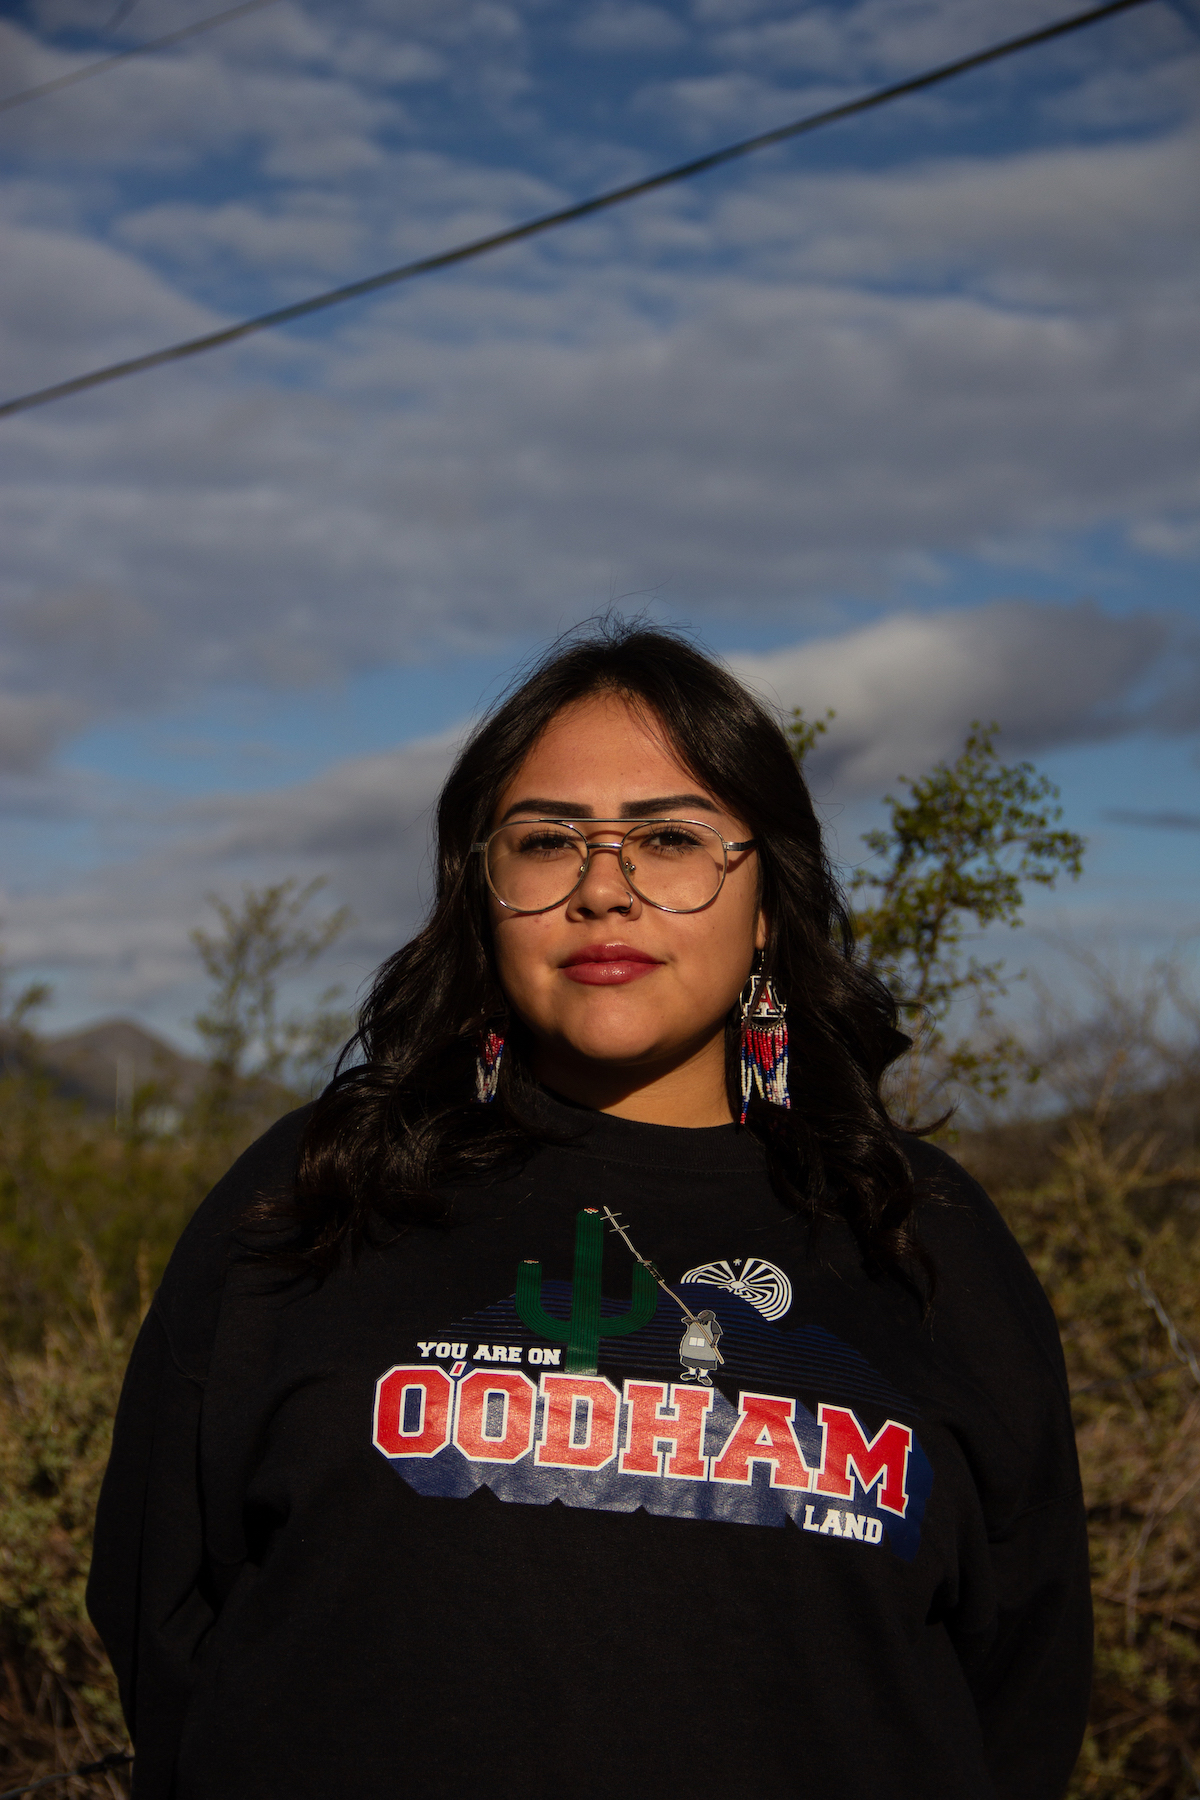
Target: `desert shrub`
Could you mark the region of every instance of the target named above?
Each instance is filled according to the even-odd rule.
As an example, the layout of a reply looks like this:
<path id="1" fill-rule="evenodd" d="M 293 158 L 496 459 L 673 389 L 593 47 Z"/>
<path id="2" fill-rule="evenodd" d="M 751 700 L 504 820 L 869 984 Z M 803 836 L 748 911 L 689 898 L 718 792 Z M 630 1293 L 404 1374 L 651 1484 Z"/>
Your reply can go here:
<path id="1" fill-rule="evenodd" d="M 7 1788 L 94 1760 L 127 1745 L 115 1680 L 84 1605 L 94 1511 L 111 1439 L 112 1421 L 129 1344 L 128 1334 L 112 1329 L 93 1266 L 90 1277 L 94 1307 L 88 1324 L 50 1330 L 40 1354 L 14 1350 L 0 1357 L 0 1787 Z M 120 1773 L 65 1782 L 52 1791 L 65 1795 L 125 1796 L 129 1785 Z"/>
<path id="2" fill-rule="evenodd" d="M 237 1155 L 278 1117 L 307 1098 L 354 1025 L 337 986 L 325 989 L 305 1012 L 286 1011 L 280 999 L 280 981 L 308 971 L 338 938 L 350 918 L 345 907 L 310 922 L 305 912 L 325 883 L 289 879 L 258 890 L 247 884 L 237 906 L 211 895 L 221 929 L 191 934 L 211 984 L 210 1000 L 192 1022 L 209 1053 L 206 1077 L 185 1106 L 170 1088 L 150 1081 L 136 1091 L 119 1118 L 89 1112 L 60 1093 L 29 1022 L 48 994 L 38 983 L 13 996 L 14 984 L 0 962 L 0 1343 L 37 1350 L 45 1331 L 88 1303 L 79 1283 L 80 1254 L 97 1267 L 117 1319 L 132 1317 L 156 1285 L 174 1244 L 201 1199 Z M 164 1135 L 164 1114 L 174 1122 Z"/>
<path id="3" fill-rule="evenodd" d="M 233 1128 L 219 1132 L 187 1128 L 166 1138 L 144 1129 L 140 1104 L 116 1127 L 110 1117 L 87 1115 L 77 1104 L 61 1099 L 38 1073 L 20 1071 L 0 1078 L 0 1343 L 33 1351 L 41 1346 L 45 1332 L 88 1306 L 87 1283 L 80 1280 L 81 1251 L 98 1266 L 115 1318 L 125 1320 L 137 1313 L 145 1294 L 156 1286 L 174 1243 L 200 1200 L 237 1153 L 294 1100 L 276 1091 L 265 1104 L 244 1107 Z"/>
<path id="4" fill-rule="evenodd" d="M 114 1679 L 84 1605 L 94 1515 L 128 1350 L 172 1249 L 199 1201 L 242 1149 L 299 1100 L 350 1022 L 334 1005 L 340 990 L 325 990 L 316 1014 L 302 1020 L 279 1012 L 276 992 L 279 974 L 307 968 L 334 940 L 347 920 L 343 909 L 308 927 L 301 914 L 321 884 L 290 881 L 243 893 L 240 907 L 217 902 L 221 932 L 194 934 L 215 993 L 196 1026 L 212 1052 L 208 1079 L 165 1136 L 158 1121 L 175 1096 L 147 1083 L 118 1121 L 63 1098 L 44 1066 L 29 1019 L 46 994 L 34 985 L 12 1000 L 0 967 L 0 1790 L 97 1759 L 127 1743 Z M 64 1781 L 54 1794 L 122 1796 L 129 1787 L 123 1772 Z"/>
<path id="5" fill-rule="evenodd" d="M 1200 1186 L 1200 1164 L 1168 1155 L 1168 1133 L 1128 1129 L 1130 1108 L 1102 1100 L 1090 1116 L 1057 1122 L 1042 1135 L 1042 1178 L 1033 1180 L 1028 1147 L 1014 1155 L 1022 1183 L 994 1183 L 1005 1157 L 995 1134 L 984 1146 L 998 1202 L 1050 1295 L 1063 1333 L 1089 1521 L 1096 1625 L 1096 1674 L 1090 1727 L 1070 1791 L 1073 1800 L 1187 1800 L 1200 1791 L 1195 1749 L 1200 1706 L 1200 1367 L 1188 1353 L 1200 1340 L 1200 1239 L 1187 1198 Z M 971 1144 L 955 1150 L 970 1165 Z"/>

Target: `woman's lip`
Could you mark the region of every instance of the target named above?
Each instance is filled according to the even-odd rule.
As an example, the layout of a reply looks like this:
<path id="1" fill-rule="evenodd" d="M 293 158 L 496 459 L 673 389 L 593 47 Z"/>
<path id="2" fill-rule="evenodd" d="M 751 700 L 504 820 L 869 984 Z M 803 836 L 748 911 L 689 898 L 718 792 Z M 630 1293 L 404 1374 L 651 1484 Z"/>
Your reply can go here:
<path id="1" fill-rule="evenodd" d="M 587 946 L 573 953 L 561 966 L 566 978 L 582 985 L 622 985 L 644 977 L 661 965 L 660 961 L 647 953 L 622 944 Z"/>
<path id="2" fill-rule="evenodd" d="M 587 964 L 604 964 L 616 962 L 657 965 L 659 959 L 642 950 L 618 942 L 608 944 L 585 946 L 574 952 L 563 962 L 563 968 Z"/>

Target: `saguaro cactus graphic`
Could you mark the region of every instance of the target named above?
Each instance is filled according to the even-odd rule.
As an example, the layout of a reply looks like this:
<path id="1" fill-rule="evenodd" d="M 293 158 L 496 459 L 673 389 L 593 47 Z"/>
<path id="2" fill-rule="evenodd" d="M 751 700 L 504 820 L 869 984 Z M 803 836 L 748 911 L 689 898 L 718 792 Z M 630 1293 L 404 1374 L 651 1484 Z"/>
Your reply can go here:
<path id="1" fill-rule="evenodd" d="M 569 1319 L 557 1319 L 546 1312 L 541 1301 L 542 1271 L 541 1263 L 530 1259 L 518 1265 L 515 1300 L 517 1312 L 526 1325 L 541 1336 L 566 1343 L 565 1371 L 582 1374 L 596 1373 L 600 1337 L 631 1334 L 652 1320 L 657 1308 L 657 1285 L 644 1267 L 635 1264 L 632 1274 L 632 1301 L 630 1311 L 616 1318 L 601 1318 L 600 1295 L 604 1229 L 600 1211 L 590 1208 L 577 1212 L 571 1313 Z"/>

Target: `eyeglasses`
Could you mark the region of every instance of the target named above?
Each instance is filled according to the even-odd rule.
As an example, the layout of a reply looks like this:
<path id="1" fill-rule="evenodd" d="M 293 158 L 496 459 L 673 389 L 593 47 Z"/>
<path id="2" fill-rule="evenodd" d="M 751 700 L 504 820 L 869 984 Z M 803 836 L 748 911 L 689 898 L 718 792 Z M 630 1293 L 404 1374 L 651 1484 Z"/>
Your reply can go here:
<path id="1" fill-rule="evenodd" d="M 584 881 L 594 850 L 615 851 L 622 879 L 639 898 L 658 909 L 674 913 L 696 912 L 711 903 L 723 887 L 730 854 L 752 849 L 757 841 L 727 842 L 714 826 L 692 820 L 668 819 L 570 821 L 540 818 L 511 821 L 471 848 L 483 856 L 487 885 L 502 907 L 520 913 L 540 913 L 564 904 Z M 617 841 L 592 842 L 581 827 L 619 823 L 630 826 Z"/>

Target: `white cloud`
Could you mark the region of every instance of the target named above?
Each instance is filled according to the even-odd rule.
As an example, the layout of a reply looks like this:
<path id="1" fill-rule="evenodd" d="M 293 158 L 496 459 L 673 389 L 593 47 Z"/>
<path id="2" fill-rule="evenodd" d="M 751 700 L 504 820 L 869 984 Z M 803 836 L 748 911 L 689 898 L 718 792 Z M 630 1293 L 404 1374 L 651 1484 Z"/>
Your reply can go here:
<path id="1" fill-rule="evenodd" d="M 168 201 L 132 210 L 115 219 L 111 235 L 124 249 L 147 253 L 158 267 L 169 266 L 184 282 L 201 278 L 210 289 L 228 269 L 248 269 L 256 275 L 277 276 L 289 298 L 341 278 L 482 236 L 565 202 L 565 192 L 545 181 L 512 168 L 484 168 L 428 151 L 404 151 L 386 157 L 386 181 L 373 183 L 374 192 L 351 196 L 320 185 L 288 185 L 260 200 L 211 203 Z M 327 147 L 321 139 L 315 153 L 324 157 Z M 298 271 L 309 278 L 297 288 Z M 372 165 L 384 166 L 372 150 Z"/>
<path id="2" fill-rule="evenodd" d="M 24 158 L 59 171 L 74 157 L 93 178 L 101 172 L 189 172 L 207 157 L 242 159 L 241 191 L 262 172 L 334 184 L 380 165 L 380 145 L 418 128 L 404 104 L 411 94 L 437 86 L 484 114 L 508 118 L 514 101 L 528 86 L 524 23 L 514 9 L 485 0 L 445 0 L 439 5 L 374 6 L 367 0 L 332 9 L 306 9 L 287 0 L 172 48 L 140 56 L 13 114 Z M 63 51 L 14 22 L 0 24 L 0 56 L 11 76 L 6 92 L 68 72 L 89 59 L 89 52 Z M 147 14 L 129 37 L 139 41 L 195 21 L 195 6 L 158 0 L 151 33 Z M 103 56 L 114 47 L 90 18 L 45 22 L 46 31 L 88 31 L 96 37 L 90 56 Z"/>
<path id="3" fill-rule="evenodd" d="M 635 99 L 634 110 L 644 117 L 667 117 L 687 131 L 692 140 L 740 133 L 773 128 L 796 116 L 825 108 L 849 97 L 848 89 L 826 85 L 784 90 L 773 80 L 744 69 L 733 68 L 713 74 L 694 74 L 642 85 Z"/>
<path id="4" fill-rule="evenodd" d="M 0 774 L 24 774 L 38 769 L 69 731 L 78 730 L 88 720 L 85 709 L 56 694 L 23 695 L 0 691 Z"/>
<path id="5" fill-rule="evenodd" d="M 618 0 L 599 0 L 581 13 L 572 30 L 573 41 L 581 48 L 607 52 L 651 51 L 675 48 L 685 40 L 685 32 L 677 19 L 661 7 Z"/>
<path id="6" fill-rule="evenodd" d="M 1195 186 L 1183 178 L 1193 141 L 1168 141 L 882 175 L 779 181 L 705 209 L 689 199 L 667 214 L 699 235 L 705 260 L 677 271 L 639 264 L 655 233 L 649 214 L 601 227 L 576 259 L 545 245 L 344 312 L 326 337 L 279 335 L 4 424 L 0 444 L 12 467 L 0 508 L 8 594 L 25 605 L 88 584 L 127 596 L 155 623 L 127 652 L 149 696 L 234 679 L 302 684 L 447 645 L 492 645 L 553 627 L 622 593 L 662 589 L 688 613 L 751 611 L 801 624 L 847 591 L 879 600 L 920 569 L 933 585 L 946 558 L 1022 554 L 1102 524 L 1125 530 L 1146 550 L 1180 555 L 1197 518 L 1200 326 L 1189 283 L 1197 226 Z M 10 226 L 0 280 L 8 283 L 8 379 L 50 379 L 110 354 L 164 342 L 212 319 L 133 258 L 74 234 Z M 464 166 L 426 155 L 408 162 L 414 188 L 438 184 L 448 207 L 465 203 L 471 179 Z M 482 218 L 524 203 L 529 178 L 498 170 Z M 201 213 L 212 235 L 255 232 L 254 214 L 222 204 Z M 904 285 L 918 264 L 953 286 L 936 294 Z M 264 248 L 282 274 L 291 244 Z M 103 663 L 90 698 L 102 705 Z"/>
<path id="7" fill-rule="evenodd" d="M 399 853 L 412 848 L 413 834 L 424 837 L 431 809 L 463 734 L 459 729 L 392 750 L 337 763 L 317 777 L 286 789 L 232 798 L 216 796 L 189 809 L 186 818 L 193 827 L 211 820 L 213 836 L 205 842 L 205 855 L 221 861 L 246 857 L 282 857 L 290 865 L 298 859 L 366 859 L 393 869 Z M 414 893 L 411 869 L 406 871 L 405 899 L 410 902 Z"/>
<path id="8" fill-rule="evenodd" d="M 84 158 L 91 178 L 135 170 L 144 175 L 189 171 L 199 155 L 241 155 L 253 174 L 258 156 L 285 158 L 328 145 L 339 160 L 330 166 L 330 177 L 363 167 L 378 156 L 375 134 L 398 117 L 396 102 L 370 94 L 344 79 L 299 68 L 260 69 L 224 60 L 215 41 L 201 40 L 186 53 L 134 59 L 109 73 L 14 113 L 9 121 L 20 119 L 25 159 L 60 167 L 67 156 Z"/>
<path id="9" fill-rule="evenodd" d="M 186 203 L 162 203 L 128 214 L 117 223 L 117 238 L 131 249 L 166 257 L 178 269 L 200 271 L 210 280 L 215 258 L 228 257 L 247 268 L 277 272 L 298 270 L 335 278 L 360 257 L 364 232 L 363 221 L 334 198 L 307 196 L 276 211 L 240 202 L 228 202 L 215 207 Z"/>
<path id="10" fill-rule="evenodd" d="M 116 707 L 143 707 L 162 683 L 156 667 L 162 656 L 161 621 L 129 595 L 94 586 L 41 594 L 35 604 L 17 602 L 6 609 L 0 655 L 0 775 L 41 775 L 49 758 L 67 740 Z M 21 811 L 27 801 L 13 789 L 8 796 Z"/>
<path id="11" fill-rule="evenodd" d="M 694 134 L 725 127 L 732 133 L 776 125 L 954 60 L 1062 17 L 1050 0 L 1011 0 L 1000 14 L 990 0 L 859 0 L 858 4 L 779 9 L 722 0 L 693 5 L 711 70 L 692 69 L 668 81 L 654 75 L 638 90 L 636 107 L 663 112 Z M 1197 49 L 1195 31 L 1172 8 L 1158 6 L 996 64 L 987 73 L 913 94 L 861 125 L 868 134 L 957 123 L 975 129 L 987 118 L 1001 121 L 1022 89 L 1044 129 L 1097 131 L 1160 127 L 1164 119 L 1194 113 Z"/>
<path id="12" fill-rule="evenodd" d="M 0 221 L 0 364 L 7 392 L 22 391 L 32 384 L 78 374 L 102 361 L 135 354 L 151 345 L 210 329 L 220 322 L 213 312 L 177 292 L 136 261 L 78 231 L 38 229 L 24 224 Z"/>
<path id="13" fill-rule="evenodd" d="M 57 979 L 69 1019 L 120 1005 L 176 1021 L 195 1007 L 198 971 L 188 932 L 209 922 L 206 895 L 213 890 L 236 903 L 243 883 L 330 875 L 329 904 L 350 900 L 356 919 L 339 952 L 343 978 L 355 984 L 414 930 L 429 900 L 428 848 L 431 809 L 453 756 L 458 734 L 453 732 L 334 765 L 312 781 L 246 795 L 222 795 L 143 817 L 139 834 L 151 846 L 46 887 L 0 895 L 4 950 L 17 966 L 49 969 Z"/>
<path id="14" fill-rule="evenodd" d="M 926 293 L 961 284 L 1010 306 L 1061 309 L 1082 317 L 1153 305 L 1175 295 L 1191 304 L 1200 234 L 1200 186 L 1192 178 L 1200 152 L 1200 134 L 1185 130 L 1146 142 L 1047 149 L 983 161 L 975 157 L 941 158 L 878 174 L 775 175 L 724 199 L 708 224 L 712 238 L 760 253 L 774 248 L 788 270 L 829 281 L 904 284 Z"/>
<path id="15" fill-rule="evenodd" d="M 1200 503 L 1197 503 L 1195 518 L 1183 521 L 1168 519 L 1148 519 L 1135 527 L 1130 535 L 1134 543 L 1156 555 L 1174 559 L 1189 560 L 1200 554 Z"/>
<path id="16" fill-rule="evenodd" d="M 876 793 L 902 770 L 914 776 L 961 746 L 965 730 L 974 721 L 1000 723 L 1002 753 L 1021 754 L 1060 744 L 1094 741 L 1138 728 L 1154 720 L 1173 672 L 1156 667 L 1171 634 L 1167 622 L 1149 615 L 1114 618 L 1087 601 L 1070 607 L 1012 601 L 930 615 L 897 615 L 855 632 L 764 655 L 731 658 L 736 673 L 786 711 L 799 705 L 810 720 L 837 713 L 818 756 L 839 795 Z M 1195 652 L 1183 655 L 1194 690 Z M 1189 724 L 1194 729 L 1199 710 L 1193 691 Z M 1144 679 L 1154 673 L 1158 678 L 1148 691 Z"/>
<path id="17" fill-rule="evenodd" d="M 771 17 L 769 9 L 711 0 L 697 9 L 717 27 L 709 41 L 712 54 L 720 59 L 851 79 L 902 78 L 1049 23 L 1063 15 L 1050 0 L 1010 0 L 1000 15 L 990 0 L 860 0 L 850 5 L 817 5 Z M 1048 54 L 1070 64 L 1087 66 L 1095 54 L 1092 44 L 1085 37 L 1050 50 Z M 1144 18 L 1120 47 L 1125 50 L 1147 36 Z M 1177 24 L 1165 34 L 1165 46 L 1173 50 L 1184 35 Z M 1153 51 L 1165 47 L 1154 37 Z M 1104 47 L 1111 58 L 1112 38 Z"/>

